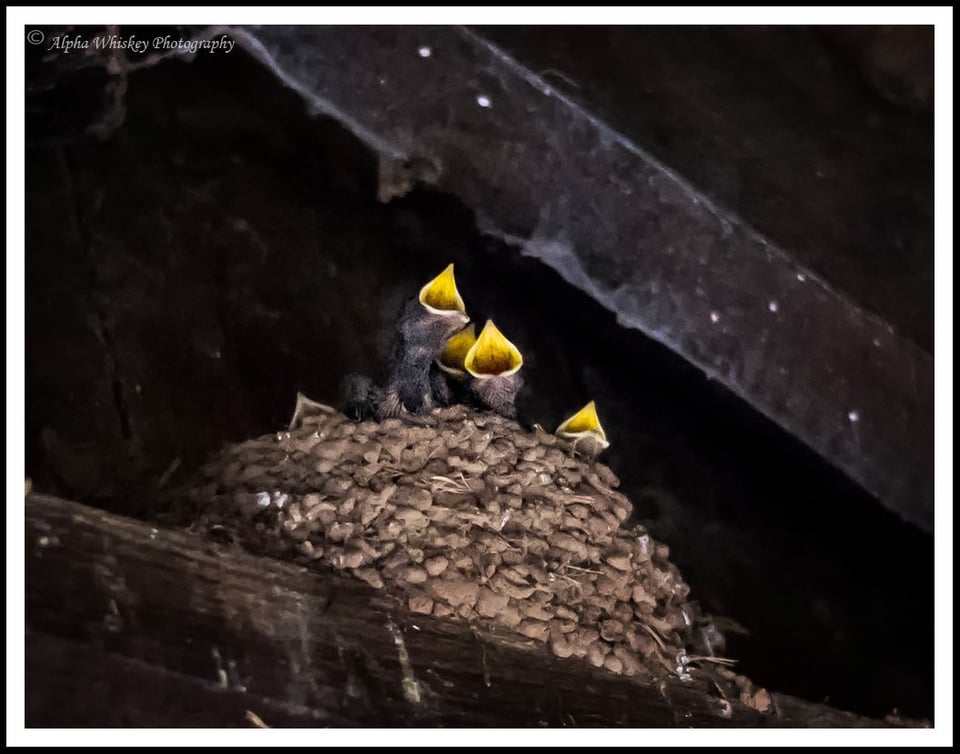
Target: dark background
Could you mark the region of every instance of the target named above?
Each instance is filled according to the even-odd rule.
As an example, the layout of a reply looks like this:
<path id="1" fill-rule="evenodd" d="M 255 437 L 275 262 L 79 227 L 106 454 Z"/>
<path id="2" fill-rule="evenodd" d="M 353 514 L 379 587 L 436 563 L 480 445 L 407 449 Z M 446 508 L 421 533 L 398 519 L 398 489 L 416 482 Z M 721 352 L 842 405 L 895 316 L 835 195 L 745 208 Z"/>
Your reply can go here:
<path id="1" fill-rule="evenodd" d="M 455 197 L 423 186 L 386 204 L 377 201 L 378 158 L 335 121 L 310 114 L 300 98 L 237 47 L 232 53 L 158 62 L 51 56 L 27 49 L 26 471 L 36 488 L 138 516 L 162 475 L 184 476 L 219 445 L 285 427 L 298 389 L 316 400 L 336 402 L 339 380 L 350 370 L 381 377 L 390 329 L 403 300 L 450 261 L 474 321 L 491 316 L 524 353 L 527 386 L 520 400 L 522 421 L 551 427 L 592 398 L 613 443 L 604 460 L 620 475 L 640 519 L 664 542 L 702 605 L 743 625 L 750 635 L 731 635 L 728 650 L 742 673 L 773 689 L 878 717 L 893 711 L 932 718 L 933 539 L 898 518 L 817 456 L 665 347 L 617 324 L 616 317 L 540 263 L 478 230 L 476 216 Z M 537 30 L 507 27 L 479 30 L 554 80 L 716 199 L 932 352 L 932 31 L 927 29 L 610 28 Z"/>

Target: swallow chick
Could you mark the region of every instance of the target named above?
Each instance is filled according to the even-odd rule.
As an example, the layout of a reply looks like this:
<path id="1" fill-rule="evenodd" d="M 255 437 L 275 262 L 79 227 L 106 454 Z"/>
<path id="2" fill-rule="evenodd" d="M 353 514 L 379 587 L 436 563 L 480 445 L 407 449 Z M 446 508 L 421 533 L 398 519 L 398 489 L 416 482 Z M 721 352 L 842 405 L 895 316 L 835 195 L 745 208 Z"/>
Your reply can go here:
<path id="1" fill-rule="evenodd" d="M 358 422 L 375 418 L 379 415 L 380 406 L 382 399 L 382 391 L 367 375 L 351 373 L 342 378 L 339 386 L 338 407 L 345 415 Z"/>
<path id="2" fill-rule="evenodd" d="M 463 368 L 470 375 L 469 388 L 470 392 L 481 405 L 511 419 L 516 419 L 515 397 L 523 384 L 523 379 L 518 373 L 523 365 L 523 358 L 519 349 L 504 336 L 490 319 L 486 324 L 474 343 L 470 346 L 463 358 Z"/>
<path id="3" fill-rule="evenodd" d="M 454 274 L 454 267 L 451 263 L 443 272 L 422 287 L 417 298 L 407 303 L 398 322 L 395 335 L 388 380 L 379 402 L 379 418 L 395 417 L 404 411 L 412 413 L 426 413 L 437 405 L 437 398 L 434 394 L 435 377 L 431 374 L 435 360 L 451 336 L 469 322 L 462 297 L 457 289 Z"/>
<path id="4" fill-rule="evenodd" d="M 472 323 L 449 338 L 444 348 L 434 362 L 434 393 L 438 400 L 446 405 L 466 402 L 469 397 L 469 388 L 470 376 L 463 365 L 466 355 L 477 340 L 475 329 L 475 325 Z"/>
<path id="5" fill-rule="evenodd" d="M 588 404 L 563 422 L 554 433 L 559 437 L 572 441 L 574 451 L 580 451 L 589 457 L 594 458 L 610 445 L 599 419 L 596 409 L 595 402 L 591 400 Z"/>

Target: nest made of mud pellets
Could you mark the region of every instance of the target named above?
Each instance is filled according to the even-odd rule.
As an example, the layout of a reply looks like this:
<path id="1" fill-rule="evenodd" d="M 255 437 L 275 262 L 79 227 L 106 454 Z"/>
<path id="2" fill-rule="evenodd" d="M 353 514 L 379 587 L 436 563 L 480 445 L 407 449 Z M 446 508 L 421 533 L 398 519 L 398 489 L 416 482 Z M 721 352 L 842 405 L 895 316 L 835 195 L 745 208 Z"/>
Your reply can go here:
<path id="1" fill-rule="evenodd" d="M 197 477 L 165 500 L 165 520 L 223 533 L 250 550 L 309 565 L 324 565 L 347 571 L 375 587 L 392 591 L 415 612 L 501 627 L 548 646 L 559 657 L 579 657 L 615 673 L 648 678 L 669 674 L 687 678 L 704 651 L 700 627 L 711 626 L 688 596 L 689 589 L 668 557 L 667 547 L 654 541 L 642 526 L 625 526 L 632 507 L 611 469 L 593 459 L 579 457 L 568 442 L 541 431 L 529 432 L 510 419 L 460 406 L 436 410 L 413 421 L 401 419 L 355 423 L 333 409 L 320 406 L 296 428 L 227 447 L 201 469 Z M 712 629 L 713 650 L 723 638 Z"/>

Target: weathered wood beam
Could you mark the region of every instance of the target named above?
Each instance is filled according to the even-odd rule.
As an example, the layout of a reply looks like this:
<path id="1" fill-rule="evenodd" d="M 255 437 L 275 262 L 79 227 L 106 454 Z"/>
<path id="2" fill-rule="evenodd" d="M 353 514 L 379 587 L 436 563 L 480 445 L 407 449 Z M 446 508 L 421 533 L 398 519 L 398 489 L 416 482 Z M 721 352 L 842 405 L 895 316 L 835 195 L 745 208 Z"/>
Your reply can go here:
<path id="1" fill-rule="evenodd" d="M 596 670 L 583 661 L 557 659 L 540 646 L 526 646 L 508 634 L 478 633 L 467 624 L 413 614 L 387 594 L 336 572 L 317 572 L 223 546 L 194 535 L 112 515 L 63 499 L 33 494 L 26 499 L 26 715 L 27 726 L 250 726 L 249 710 L 269 726 L 629 726 L 633 727 L 712 726 L 875 726 L 885 724 L 774 693 L 771 713 L 761 714 L 732 699 L 725 703 L 702 681 L 683 683 L 676 679 L 652 686 Z"/>

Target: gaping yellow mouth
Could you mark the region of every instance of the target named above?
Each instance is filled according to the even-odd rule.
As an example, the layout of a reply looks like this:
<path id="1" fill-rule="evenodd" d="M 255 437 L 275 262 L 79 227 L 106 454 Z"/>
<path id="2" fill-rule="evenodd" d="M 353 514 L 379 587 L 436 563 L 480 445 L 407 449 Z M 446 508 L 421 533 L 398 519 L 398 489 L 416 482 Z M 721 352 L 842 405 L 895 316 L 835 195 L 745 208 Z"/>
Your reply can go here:
<path id="1" fill-rule="evenodd" d="M 457 289 L 454 274 L 454 265 L 451 263 L 435 278 L 423 286 L 419 294 L 419 301 L 425 308 L 433 314 L 448 316 L 454 313 L 466 314 L 464 302 Z"/>
<path id="2" fill-rule="evenodd" d="M 523 366 L 523 358 L 518 348 L 503 336 L 491 320 L 488 320 L 476 341 L 468 350 L 463 361 L 464 368 L 473 376 L 481 379 L 497 376 L 508 376 L 517 372 Z"/>
<path id="3" fill-rule="evenodd" d="M 468 327 L 453 335 L 447 342 L 437 361 L 439 367 L 450 374 L 465 375 L 465 368 L 464 364 L 467 353 L 476 342 L 475 326 L 472 322 Z"/>
<path id="4" fill-rule="evenodd" d="M 555 431 L 558 436 L 570 439 L 576 439 L 591 436 L 599 442 L 603 448 L 610 446 L 599 420 L 594 401 L 591 400 L 587 405 L 563 422 Z"/>

